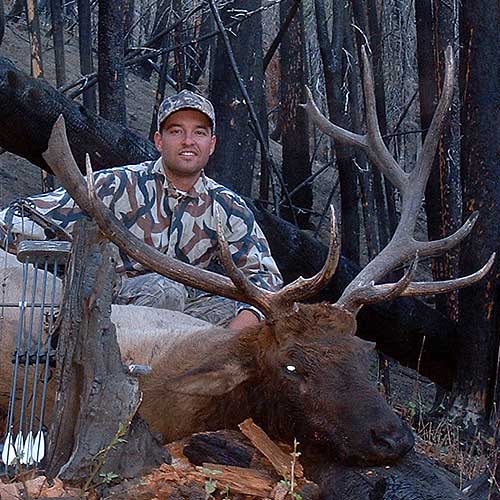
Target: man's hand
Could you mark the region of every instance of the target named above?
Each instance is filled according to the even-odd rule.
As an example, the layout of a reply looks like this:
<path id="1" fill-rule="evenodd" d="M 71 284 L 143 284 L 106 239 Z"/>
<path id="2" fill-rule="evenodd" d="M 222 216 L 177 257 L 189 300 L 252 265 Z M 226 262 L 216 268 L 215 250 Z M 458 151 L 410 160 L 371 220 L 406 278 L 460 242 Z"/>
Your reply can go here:
<path id="1" fill-rule="evenodd" d="M 246 327 L 253 326 L 257 325 L 260 321 L 254 313 L 249 310 L 242 310 L 231 322 L 228 326 L 232 329 L 241 329 Z"/>

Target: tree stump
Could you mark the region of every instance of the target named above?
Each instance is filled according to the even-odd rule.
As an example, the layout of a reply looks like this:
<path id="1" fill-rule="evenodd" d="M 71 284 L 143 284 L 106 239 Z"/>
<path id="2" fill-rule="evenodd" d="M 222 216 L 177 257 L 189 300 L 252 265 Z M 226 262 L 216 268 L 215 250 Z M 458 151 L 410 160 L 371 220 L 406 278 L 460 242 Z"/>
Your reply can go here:
<path id="1" fill-rule="evenodd" d="M 170 461 L 170 455 L 150 433 L 146 424 L 137 413 L 140 402 L 138 380 L 128 373 L 121 360 L 115 329 L 110 319 L 112 290 L 115 279 L 113 249 L 111 245 L 100 241 L 99 232 L 96 225 L 87 220 L 83 220 L 77 224 L 72 252 L 68 265 L 59 334 L 57 357 L 57 388 L 55 408 L 49 438 L 47 469 L 49 477 L 59 476 L 63 480 L 78 481 L 90 478 L 96 479 L 99 474 L 111 472 L 122 478 L 129 478 L 148 471 L 166 461 Z"/>

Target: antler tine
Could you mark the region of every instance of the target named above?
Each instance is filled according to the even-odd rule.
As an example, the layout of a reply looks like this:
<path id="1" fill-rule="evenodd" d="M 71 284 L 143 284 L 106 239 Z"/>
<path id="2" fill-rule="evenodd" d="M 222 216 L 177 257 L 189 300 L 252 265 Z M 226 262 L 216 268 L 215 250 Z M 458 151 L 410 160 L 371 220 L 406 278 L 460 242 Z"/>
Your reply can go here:
<path id="1" fill-rule="evenodd" d="M 407 270 L 401 279 L 397 282 L 392 284 L 376 285 L 373 283 L 368 286 L 362 286 L 356 291 L 348 295 L 344 299 L 343 295 L 338 301 L 337 304 L 350 311 L 356 313 L 363 305 L 383 301 L 390 301 L 404 294 L 405 290 L 411 285 L 411 281 L 418 265 L 419 256 L 417 252 L 411 265 Z"/>
<path id="2" fill-rule="evenodd" d="M 403 193 L 403 198 L 401 214 L 401 226 L 409 229 L 413 232 L 424 195 L 425 189 L 438 145 L 445 118 L 451 104 L 453 92 L 453 81 L 455 64 L 452 50 L 449 45 L 445 53 L 445 75 L 441 95 L 421 150 L 417 158 L 415 167 L 410 174 L 408 185 L 408 193 Z"/>
<path id="3" fill-rule="evenodd" d="M 476 211 L 471 214 L 467 220 L 457 231 L 446 237 L 438 240 L 430 241 L 414 241 L 414 245 L 418 248 L 420 255 L 426 257 L 440 255 L 453 248 L 466 238 L 471 232 L 479 216 L 479 212 Z"/>
<path id="4" fill-rule="evenodd" d="M 234 286 L 230 279 L 212 272 L 194 267 L 165 255 L 136 237 L 131 233 L 124 226 L 95 194 L 92 188 L 93 180 L 89 180 L 89 188 L 80 172 L 71 152 L 68 142 L 65 129 L 64 118 L 60 115 L 52 130 L 47 151 L 42 155 L 79 207 L 93 217 L 104 234 L 115 244 L 139 263 L 152 270 L 184 284 L 198 288 L 210 293 L 221 295 L 236 300 L 247 302 L 247 298 Z"/>
<path id="5" fill-rule="evenodd" d="M 264 313 L 266 317 L 270 317 L 272 310 L 271 303 L 271 299 L 274 293 L 260 288 L 251 282 L 235 264 L 231 255 L 228 243 L 224 235 L 219 209 L 216 207 L 217 229 L 217 234 L 219 245 L 219 255 L 223 266 L 228 276 L 236 287 L 242 294 L 248 298 L 244 301 L 255 306 Z"/>
<path id="6" fill-rule="evenodd" d="M 375 94 L 375 88 L 372 68 L 366 50 L 366 46 L 363 45 L 361 50 L 363 65 L 363 84 L 367 122 L 366 146 L 365 150 L 369 158 L 394 186 L 402 190 L 406 188 L 408 181 L 408 175 L 403 171 L 387 148 L 382 138 L 378 121 Z"/>
<path id="7" fill-rule="evenodd" d="M 330 206 L 331 214 L 330 243 L 327 257 L 322 268 L 317 274 L 310 278 L 299 277 L 293 282 L 287 285 L 276 293 L 276 299 L 283 303 L 290 303 L 306 299 L 312 296 L 323 288 L 333 276 L 337 268 L 340 257 L 340 246 L 338 240 L 337 228 L 335 212 L 333 205 Z"/>
<path id="8" fill-rule="evenodd" d="M 486 264 L 480 269 L 474 273 L 466 276 L 449 280 L 430 282 L 411 282 L 400 295 L 408 297 L 439 294 L 451 292 L 471 285 L 481 280 L 491 269 L 496 257 L 496 253 L 492 253 Z M 375 285 L 379 293 L 384 293 L 384 290 L 387 290 L 395 285 L 387 284 L 383 284 L 379 285 Z"/>

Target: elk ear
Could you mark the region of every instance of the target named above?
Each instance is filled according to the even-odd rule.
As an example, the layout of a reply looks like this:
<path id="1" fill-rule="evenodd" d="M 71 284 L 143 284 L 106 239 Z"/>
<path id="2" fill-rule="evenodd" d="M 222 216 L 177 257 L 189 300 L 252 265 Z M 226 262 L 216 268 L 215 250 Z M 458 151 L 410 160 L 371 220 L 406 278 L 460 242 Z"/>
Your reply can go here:
<path id="1" fill-rule="evenodd" d="M 219 368 L 211 369 L 204 367 L 194 370 L 189 371 L 182 375 L 173 379 L 166 381 L 166 386 L 170 390 L 177 393 L 195 396 L 219 396 L 229 392 L 248 379 L 249 375 L 247 371 L 240 365 L 236 363 L 228 363 Z"/>

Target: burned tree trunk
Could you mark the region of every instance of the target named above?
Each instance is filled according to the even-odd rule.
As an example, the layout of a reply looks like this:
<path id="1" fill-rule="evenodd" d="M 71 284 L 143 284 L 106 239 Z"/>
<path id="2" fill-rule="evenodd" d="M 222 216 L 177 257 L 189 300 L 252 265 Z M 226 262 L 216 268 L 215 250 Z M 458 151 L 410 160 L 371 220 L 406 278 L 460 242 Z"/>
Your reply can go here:
<path id="1" fill-rule="evenodd" d="M 63 10 L 62 0 L 50 0 L 50 6 L 52 25 L 55 58 L 56 78 L 56 86 L 59 87 L 66 83 L 65 51 L 64 50 L 64 29 L 62 8 Z"/>
<path id="2" fill-rule="evenodd" d="M 28 159 L 43 169 L 49 169 L 40 154 L 45 151 L 52 126 L 59 114 L 64 113 L 70 143 L 78 163 L 83 170 L 85 152 L 90 152 L 94 167 L 99 169 L 157 158 L 158 154 L 153 145 L 125 128 L 88 113 L 80 106 L 61 95 L 45 82 L 32 79 L 16 69 L 10 61 L 0 57 L 0 146 Z M 455 324 L 419 300 L 409 299 L 400 299 L 390 304 L 384 304 L 363 309 L 358 317 L 360 335 L 376 340 L 383 351 L 410 366 L 417 367 L 422 338 L 426 337 L 424 354 L 420 367 L 431 379 L 448 387 L 453 380 L 455 361 L 453 345 Z M 284 221 L 263 211 L 255 211 L 258 221 L 270 241 L 273 254 L 288 283 L 300 274 L 310 276 L 319 270 L 323 264 L 327 251 L 325 245 L 313 239 Z M 319 299 L 335 299 L 340 289 L 349 282 L 360 269 L 346 259 L 342 259 L 341 265 L 330 285 L 337 290 L 324 293 Z"/>
<path id="3" fill-rule="evenodd" d="M 91 4 L 89 0 L 77 0 L 78 6 L 78 18 L 79 40 L 80 68 L 82 75 L 87 75 L 94 72 L 92 48 Z M 90 87 L 83 92 L 83 105 L 91 112 L 96 113 L 97 107 L 97 101 L 95 87 Z"/>
<path id="4" fill-rule="evenodd" d="M 282 171 L 284 180 L 288 190 L 292 191 L 311 175 L 311 165 L 309 157 L 309 144 L 308 121 L 305 110 L 298 105 L 306 101 L 305 92 L 307 81 L 305 58 L 304 23 L 302 10 L 300 7 L 282 40 L 280 52 L 281 82 L 281 131 L 283 151 L 283 162 Z M 312 207 L 313 196 L 311 184 L 299 189 L 291 198 L 293 205 L 299 209 L 295 217 L 300 228 L 307 228 L 310 216 L 309 211 Z M 293 0 L 289 0 L 280 4 L 281 23 L 285 21 Z M 283 217 L 292 222 L 293 218 L 288 207 L 283 210 Z"/>
<path id="5" fill-rule="evenodd" d="M 251 191 L 253 167 L 255 162 L 257 141 L 254 133 L 249 126 L 249 116 L 248 109 L 231 66 L 228 53 L 221 35 L 219 35 L 214 53 L 214 69 L 211 74 L 210 95 L 215 107 L 217 119 L 217 134 L 225 139 L 218 144 L 209 166 L 209 174 L 215 177 L 218 181 L 243 195 L 250 195 Z M 244 24 L 240 26 L 236 37 L 231 38 L 232 51 L 235 59 L 238 63 L 245 61 L 239 68 L 243 82 L 253 102 L 259 105 L 261 123 L 264 123 L 264 107 L 262 56 L 262 31 L 261 14 L 256 14 Z M 236 0 L 220 12 L 223 24 L 228 24 L 231 20 L 228 7 L 232 10 L 241 10 L 252 11 L 261 7 L 261 0 Z"/>
<path id="6" fill-rule="evenodd" d="M 98 76 L 99 98 L 99 114 L 106 119 L 126 126 L 127 122 L 125 99 L 125 76 L 124 57 L 123 0 L 116 0 L 112 2 L 99 2 L 98 41 Z"/>
<path id="7" fill-rule="evenodd" d="M 327 27 L 327 17 L 324 4 L 321 0 L 315 0 L 318 39 L 323 67 L 328 105 L 329 116 L 332 121 L 342 127 L 349 127 L 348 116 L 344 111 L 344 97 L 342 87 L 343 74 L 342 67 L 343 53 L 342 49 L 344 40 L 346 8 L 342 2 L 334 2 L 334 26 L 332 40 L 329 39 Z M 335 143 L 336 161 L 341 189 L 342 246 L 344 254 L 353 261 L 359 262 L 359 230 L 360 224 L 358 206 L 358 184 L 356 171 L 353 167 L 353 148 Z"/>
<path id="8" fill-rule="evenodd" d="M 417 51 L 420 112 L 421 127 L 423 131 L 428 129 L 438 101 L 444 75 L 444 49 L 454 41 L 454 17 L 452 7 L 445 3 L 420 0 L 415 3 L 417 32 Z M 425 207 L 427 219 L 428 240 L 436 240 L 453 233 L 460 225 L 460 183 L 458 162 L 453 161 L 453 139 L 450 127 L 446 127 L 442 136 L 426 190 L 426 200 Z M 437 280 L 444 280 L 456 277 L 458 269 L 458 251 L 452 251 L 443 256 L 435 257 L 432 264 L 433 277 Z M 456 320 L 458 314 L 457 291 L 450 294 L 435 297 L 436 307 L 443 313 Z"/>
<path id="9" fill-rule="evenodd" d="M 54 416 L 49 437 L 48 472 L 51 477 L 57 476 L 67 480 L 80 480 L 110 471 L 128 478 L 144 473 L 169 459 L 168 452 L 153 438 L 144 422 L 137 413 L 140 400 L 138 380 L 127 373 L 121 361 L 115 328 L 110 319 L 111 309 L 111 298 L 115 274 L 111 246 L 99 241 L 99 232 L 96 225 L 88 221 L 80 221 L 76 230 L 72 254 L 68 266 L 60 328 L 58 336 L 57 371 L 58 383 Z"/>
<path id="10" fill-rule="evenodd" d="M 464 1 L 461 5 L 460 46 L 462 51 L 460 59 L 461 83 L 461 165 L 464 217 L 474 210 L 479 210 L 480 216 L 471 236 L 462 245 L 460 261 L 461 272 L 468 272 L 494 250 L 498 254 L 500 238 L 500 186 L 499 142 L 491 139 L 500 126 L 500 113 L 498 107 L 493 106 L 500 92 L 500 86 L 498 78 L 499 64 L 496 47 L 491 42 L 497 35 L 497 31 L 490 19 L 498 19 L 500 15 L 499 3 L 491 0 L 476 2 Z M 499 401 L 500 390 L 498 380 L 498 355 L 500 342 L 499 319 L 500 318 L 498 280 L 500 273 L 498 257 L 492 271 L 479 283 L 460 292 L 458 339 L 458 378 L 455 385 L 455 410 L 465 423 L 473 427 L 486 421 L 495 414 L 494 407 Z"/>
<path id="11" fill-rule="evenodd" d="M 6 21 L 5 16 L 5 11 L 4 4 L 3 0 L 1 0 L 0 3 L 0 46 L 1 46 L 5 32 L 5 25 Z"/>

